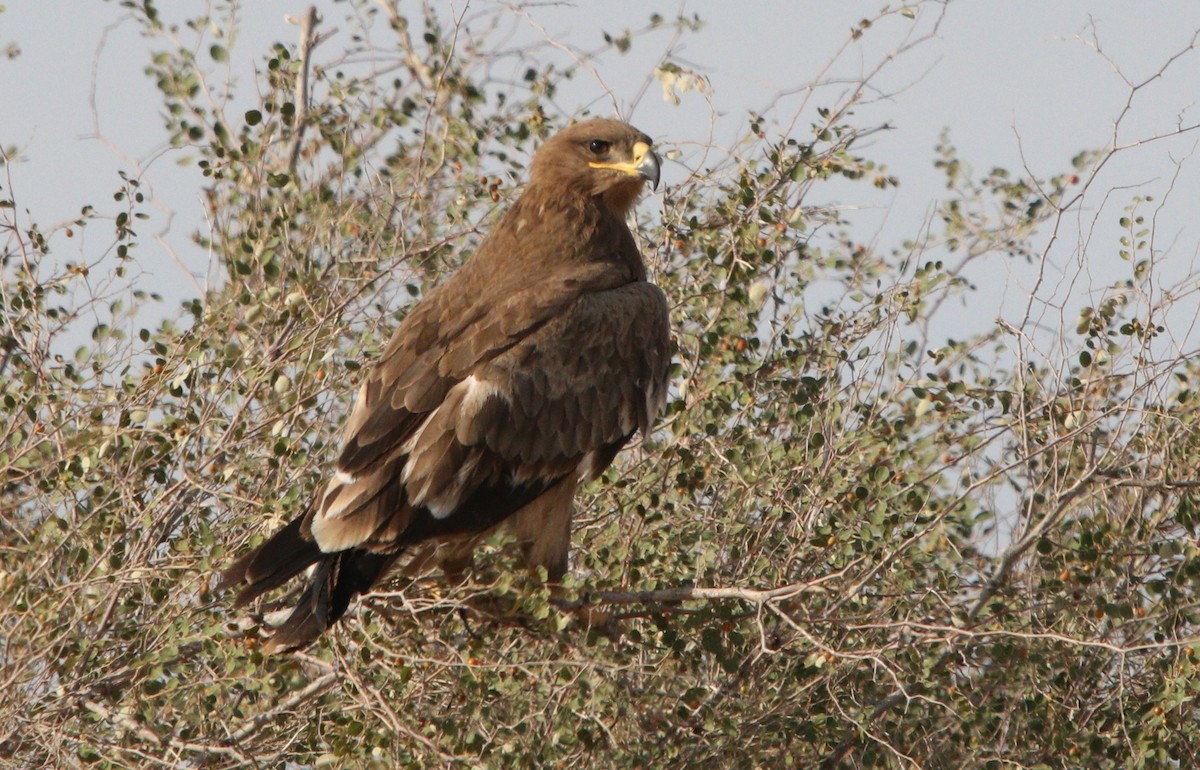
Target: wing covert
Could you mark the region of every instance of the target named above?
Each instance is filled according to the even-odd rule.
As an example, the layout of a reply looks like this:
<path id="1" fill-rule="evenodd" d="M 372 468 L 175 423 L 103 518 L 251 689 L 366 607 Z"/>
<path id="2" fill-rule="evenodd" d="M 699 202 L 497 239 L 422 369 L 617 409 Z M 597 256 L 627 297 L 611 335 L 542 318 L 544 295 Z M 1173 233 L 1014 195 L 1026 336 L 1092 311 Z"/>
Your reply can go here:
<path id="1" fill-rule="evenodd" d="M 492 386 L 485 405 L 458 427 L 460 438 L 480 441 L 508 462 L 535 464 L 573 459 L 580 462 L 586 454 L 611 449 L 613 455 L 636 431 L 648 432 L 664 401 L 670 358 L 669 325 L 666 299 L 659 288 L 647 282 L 634 282 L 611 290 L 582 295 L 568 309 L 509 350 L 477 368 L 473 377 Z"/>

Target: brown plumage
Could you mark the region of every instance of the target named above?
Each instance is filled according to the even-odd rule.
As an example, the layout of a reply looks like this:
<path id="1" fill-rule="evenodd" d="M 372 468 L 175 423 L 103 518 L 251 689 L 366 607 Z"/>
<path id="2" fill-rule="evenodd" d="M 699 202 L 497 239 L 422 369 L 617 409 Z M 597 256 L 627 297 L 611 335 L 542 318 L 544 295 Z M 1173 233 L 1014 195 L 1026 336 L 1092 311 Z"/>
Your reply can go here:
<path id="1" fill-rule="evenodd" d="M 636 431 L 647 432 L 665 399 L 669 361 L 669 323 L 665 295 L 647 280 L 645 265 L 625 221 L 646 180 L 658 184 L 659 162 L 646 135 L 617 120 L 591 120 L 569 127 L 545 142 L 533 160 L 530 180 L 522 196 L 497 223 L 465 266 L 428 293 L 407 315 L 362 386 L 348 420 L 334 475 L 309 509 L 223 573 L 224 585 L 242 584 L 236 604 L 244 604 L 315 565 L 309 587 L 271 640 L 272 649 L 292 649 L 309 643 L 344 613 L 351 599 L 382 580 L 403 553 L 412 565 L 442 564 L 449 572 L 463 567 L 477 539 L 503 525 L 523 544 L 527 560 L 558 581 L 567 568 L 572 503 L 577 484 L 599 476 Z"/>

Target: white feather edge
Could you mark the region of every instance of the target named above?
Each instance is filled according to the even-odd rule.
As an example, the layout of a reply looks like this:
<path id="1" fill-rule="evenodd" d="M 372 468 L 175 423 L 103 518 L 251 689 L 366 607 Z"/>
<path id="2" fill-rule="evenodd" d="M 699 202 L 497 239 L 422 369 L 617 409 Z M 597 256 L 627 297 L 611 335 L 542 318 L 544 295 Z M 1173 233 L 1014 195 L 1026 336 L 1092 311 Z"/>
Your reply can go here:
<path id="1" fill-rule="evenodd" d="M 354 496 L 347 496 L 346 500 L 337 502 L 314 515 L 311 527 L 313 536 L 323 552 L 334 552 L 355 546 L 368 536 L 370 532 L 358 533 L 341 515 Z M 430 492 L 428 482 L 417 490 L 409 490 L 412 504 L 426 507 L 435 518 L 443 519 L 451 515 L 459 506 L 462 486 L 470 475 L 466 471 L 473 464 L 468 461 L 455 476 L 460 485 L 435 499 L 427 499 Z M 494 384 L 470 375 L 453 389 L 463 391 L 459 401 L 460 419 L 473 419 L 488 398 L 494 394 L 504 399 L 505 394 Z M 328 499 L 345 487 L 355 484 L 358 477 L 338 469 L 326 488 L 322 499 Z M 598 453 L 593 450 L 585 454 L 577 467 L 577 478 L 590 481 L 596 477 Z M 425 430 L 443 407 L 439 407 L 431 412 L 401 448 L 403 454 L 410 455 L 420 442 Z M 647 411 L 652 422 L 663 403 L 665 394 L 651 382 L 645 391 Z M 413 463 L 407 462 L 401 472 L 402 481 L 406 484 L 410 481 Z M 448 394 L 447 401 L 455 401 Z"/>

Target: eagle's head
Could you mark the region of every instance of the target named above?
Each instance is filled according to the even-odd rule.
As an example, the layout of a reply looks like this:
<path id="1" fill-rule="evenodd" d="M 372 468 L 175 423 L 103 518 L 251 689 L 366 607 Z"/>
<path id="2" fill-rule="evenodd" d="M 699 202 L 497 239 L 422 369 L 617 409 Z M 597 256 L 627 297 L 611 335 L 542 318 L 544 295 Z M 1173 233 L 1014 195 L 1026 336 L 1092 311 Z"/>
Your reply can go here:
<path id="1" fill-rule="evenodd" d="M 632 207 L 647 180 L 654 189 L 659 182 L 660 158 L 651 148 L 652 138 L 628 124 L 611 119 L 591 119 L 566 128 L 545 142 L 534 157 L 531 172 L 531 184 L 559 190 L 561 194 L 576 192 L 601 198 L 614 214 L 623 217 Z"/>

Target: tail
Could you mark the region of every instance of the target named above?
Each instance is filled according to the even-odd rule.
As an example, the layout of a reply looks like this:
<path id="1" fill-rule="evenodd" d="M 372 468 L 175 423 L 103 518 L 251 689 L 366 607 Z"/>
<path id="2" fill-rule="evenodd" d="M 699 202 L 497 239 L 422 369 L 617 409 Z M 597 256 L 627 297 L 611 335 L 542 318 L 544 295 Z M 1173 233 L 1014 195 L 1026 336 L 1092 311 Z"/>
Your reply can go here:
<path id="1" fill-rule="evenodd" d="M 395 561 L 398 554 L 379 554 L 355 548 L 333 553 L 323 553 L 315 542 L 302 534 L 303 516 L 299 516 L 255 550 L 239 559 L 222 573 L 218 589 L 244 584 L 235 601 L 235 607 L 244 606 L 268 591 L 282 585 L 311 566 L 316 565 L 311 581 L 290 616 L 275 631 L 264 650 L 268 652 L 296 650 L 312 642 L 325 630 L 343 616 L 354 596 L 370 589 Z"/>

